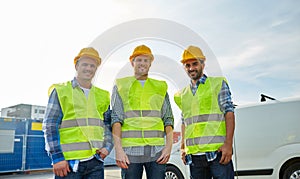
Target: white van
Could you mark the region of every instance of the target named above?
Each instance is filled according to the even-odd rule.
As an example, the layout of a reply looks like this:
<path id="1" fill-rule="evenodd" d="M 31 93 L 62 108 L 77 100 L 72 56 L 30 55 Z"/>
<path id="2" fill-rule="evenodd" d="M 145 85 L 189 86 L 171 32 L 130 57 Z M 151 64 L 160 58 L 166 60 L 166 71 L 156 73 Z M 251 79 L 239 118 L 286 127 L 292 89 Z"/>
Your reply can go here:
<path id="1" fill-rule="evenodd" d="M 235 112 L 236 120 L 234 151 L 233 160 L 236 178 L 291 179 L 300 179 L 300 98 L 287 100 L 264 102 L 253 105 L 243 106 L 238 106 Z M 180 141 L 173 147 L 171 158 L 167 165 L 166 179 L 189 179 L 189 168 L 182 163 L 180 155 Z"/>

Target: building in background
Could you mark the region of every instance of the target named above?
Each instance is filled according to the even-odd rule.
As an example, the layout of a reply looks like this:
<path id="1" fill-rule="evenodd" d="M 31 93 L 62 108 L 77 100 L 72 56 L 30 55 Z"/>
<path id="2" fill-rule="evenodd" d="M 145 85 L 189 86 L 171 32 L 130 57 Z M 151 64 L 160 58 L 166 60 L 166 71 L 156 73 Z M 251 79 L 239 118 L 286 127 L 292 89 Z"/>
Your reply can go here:
<path id="1" fill-rule="evenodd" d="M 45 106 L 41 106 L 28 104 L 19 104 L 17 105 L 16 105 L 4 108 L 1 109 L 1 117 L 6 117 L 21 118 L 34 119 L 39 120 L 43 120 L 45 114 L 46 108 Z"/>

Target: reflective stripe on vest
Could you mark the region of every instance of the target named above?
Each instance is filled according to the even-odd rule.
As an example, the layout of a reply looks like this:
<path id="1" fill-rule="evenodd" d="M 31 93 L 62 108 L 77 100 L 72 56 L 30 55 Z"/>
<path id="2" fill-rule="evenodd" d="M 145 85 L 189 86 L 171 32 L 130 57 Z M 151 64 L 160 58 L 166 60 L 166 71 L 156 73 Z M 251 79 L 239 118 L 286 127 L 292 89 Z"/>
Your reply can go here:
<path id="1" fill-rule="evenodd" d="M 203 115 L 193 116 L 189 118 L 187 118 L 184 120 L 185 126 L 190 125 L 194 123 L 206 122 L 213 121 L 221 121 L 225 120 L 224 115 L 225 114 L 205 114 Z"/>
<path id="2" fill-rule="evenodd" d="M 218 103 L 218 95 L 221 89 L 224 80 L 226 83 L 226 79 L 222 77 L 208 77 L 205 82 L 205 84 L 200 84 L 195 95 L 193 95 L 189 85 L 179 92 L 175 94 L 174 99 L 176 103 L 182 111 L 183 116 L 185 125 L 185 138 L 187 153 L 192 154 L 203 152 L 216 151 L 224 143 L 226 134 L 226 128 L 224 114 L 220 110 Z"/>
<path id="3" fill-rule="evenodd" d="M 62 144 L 61 147 L 64 152 L 67 152 L 77 150 L 92 150 L 92 147 L 93 147 L 94 148 L 101 148 L 103 146 L 103 142 L 101 141 L 92 141 L 88 142 L 80 142 L 76 143 Z M 91 148 L 91 144 L 92 146 Z"/>
<path id="4" fill-rule="evenodd" d="M 164 132 L 162 131 L 136 131 L 130 130 L 132 131 L 122 131 L 122 138 L 163 138 L 164 136 Z"/>
<path id="5" fill-rule="evenodd" d="M 160 118 L 161 116 L 161 111 L 151 110 L 131 110 L 133 111 L 129 111 L 125 112 L 125 118 L 131 118 L 143 116 L 146 117 L 156 117 Z"/>
<path id="6" fill-rule="evenodd" d="M 204 136 L 206 137 L 201 137 L 190 139 L 186 139 L 186 144 L 187 146 L 191 146 L 201 144 L 199 145 L 203 144 L 216 143 L 223 143 L 225 139 L 225 136 Z"/>
<path id="7" fill-rule="evenodd" d="M 147 145 L 154 146 L 159 146 L 164 145 L 164 126 L 163 122 L 161 118 L 161 110 L 165 97 L 167 89 L 167 85 L 165 82 L 152 79 L 148 78 L 145 82 L 143 88 L 140 83 L 140 82 L 133 77 L 128 77 L 119 79 L 115 82 L 118 88 L 118 91 L 123 103 L 124 113 L 124 121 L 122 127 L 122 147 L 143 146 Z"/>
<path id="8" fill-rule="evenodd" d="M 95 154 L 96 150 L 103 147 L 104 134 L 104 130 L 103 115 L 107 110 L 110 102 L 109 97 L 109 93 L 94 86 L 90 90 L 89 94 L 87 99 L 80 87 L 73 88 L 71 82 L 69 82 L 62 84 L 56 84 L 54 85 L 57 92 L 59 101 L 62 109 L 63 115 L 62 124 L 59 126 L 60 142 L 65 160 L 82 159 L 88 158 Z"/>
<path id="9" fill-rule="evenodd" d="M 60 127 L 61 129 L 66 128 L 74 127 L 85 126 L 99 126 L 104 127 L 104 122 L 101 120 L 93 118 L 89 118 L 87 119 L 83 118 L 81 119 L 67 120 L 63 120 Z"/>

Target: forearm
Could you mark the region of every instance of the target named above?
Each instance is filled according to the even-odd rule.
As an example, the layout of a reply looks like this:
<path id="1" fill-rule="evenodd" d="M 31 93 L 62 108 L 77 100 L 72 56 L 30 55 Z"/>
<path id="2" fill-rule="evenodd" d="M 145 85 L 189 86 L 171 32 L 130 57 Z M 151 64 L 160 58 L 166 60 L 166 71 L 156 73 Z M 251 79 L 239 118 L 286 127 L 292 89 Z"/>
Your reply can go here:
<path id="1" fill-rule="evenodd" d="M 233 138 L 235 127 L 235 117 L 233 112 L 228 112 L 225 114 L 226 128 L 226 134 L 225 143 L 231 145 L 232 147 L 233 142 Z"/>
<path id="2" fill-rule="evenodd" d="M 172 148 L 173 140 L 173 127 L 171 126 L 167 126 L 165 127 L 166 137 L 166 147 L 171 148 Z"/>
<path id="3" fill-rule="evenodd" d="M 226 129 L 226 136 L 225 143 L 230 145 L 232 147 L 235 125 L 234 106 L 232 102 L 231 93 L 228 85 L 224 80 L 222 83 L 222 87 L 219 93 L 218 98 L 220 109 L 225 115 Z"/>
<path id="4" fill-rule="evenodd" d="M 230 162 L 232 158 L 232 154 L 233 150 L 232 151 L 233 143 L 233 139 L 235 124 L 234 113 L 232 112 L 228 112 L 225 114 L 226 128 L 226 137 L 224 143 L 225 144 L 218 149 L 219 152 L 222 152 L 222 156 L 219 162 L 222 164 L 228 164 L 228 162 Z"/>
<path id="5" fill-rule="evenodd" d="M 122 134 L 121 127 L 121 123 L 117 122 L 112 124 L 112 131 L 114 140 L 116 156 L 116 163 L 119 167 L 127 169 L 128 168 L 128 164 L 130 164 L 130 162 L 127 156 L 122 148 L 121 136 Z"/>
<path id="6" fill-rule="evenodd" d="M 185 124 L 182 124 L 181 127 L 181 149 L 184 150 L 185 148 Z"/>
<path id="7" fill-rule="evenodd" d="M 65 160 L 62 151 L 59 141 L 59 131 L 58 127 L 60 124 L 63 116 L 61 108 L 58 99 L 56 91 L 54 89 L 49 98 L 45 116 L 42 126 L 44 134 L 45 140 L 45 148 L 51 158 L 52 162 L 55 163 Z"/>
<path id="8" fill-rule="evenodd" d="M 43 127 L 44 128 L 45 144 L 45 148 L 49 155 L 51 159 L 54 164 L 61 161 L 65 160 L 58 138 L 58 131 L 57 133 L 52 131 L 51 128 L 55 126 L 53 126 L 48 125 Z"/>
<path id="9" fill-rule="evenodd" d="M 115 147 L 117 151 L 122 150 L 121 135 L 122 134 L 121 129 L 121 123 L 117 123 L 119 122 L 115 123 L 114 123 L 112 127 L 112 131 L 114 142 Z"/>

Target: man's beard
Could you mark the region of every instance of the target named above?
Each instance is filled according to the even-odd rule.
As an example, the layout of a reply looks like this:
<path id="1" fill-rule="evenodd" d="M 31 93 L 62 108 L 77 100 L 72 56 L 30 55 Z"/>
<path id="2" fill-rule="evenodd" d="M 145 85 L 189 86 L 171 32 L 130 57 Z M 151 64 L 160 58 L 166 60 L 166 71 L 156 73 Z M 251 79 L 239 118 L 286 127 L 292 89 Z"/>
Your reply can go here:
<path id="1" fill-rule="evenodd" d="M 193 80 L 197 80 L 202 76 L 202 72 L 200 72 L 197 70 L 192 70 L 194 71 L 190 71 L 188 72 L 191 79 Z M 194 76 L 193 76 L 189 73 L 194 72 L 197 74 Z"/>

